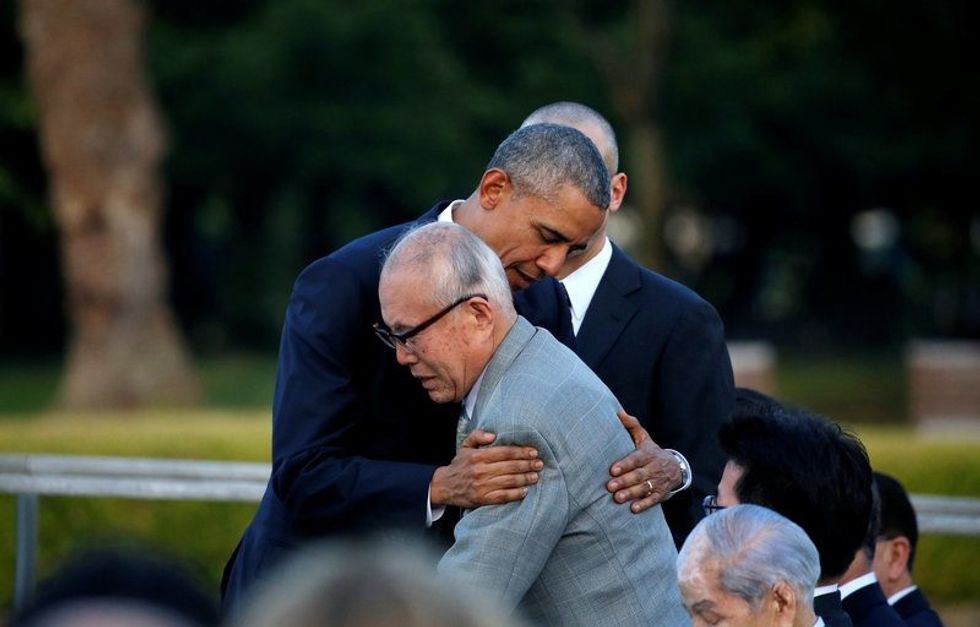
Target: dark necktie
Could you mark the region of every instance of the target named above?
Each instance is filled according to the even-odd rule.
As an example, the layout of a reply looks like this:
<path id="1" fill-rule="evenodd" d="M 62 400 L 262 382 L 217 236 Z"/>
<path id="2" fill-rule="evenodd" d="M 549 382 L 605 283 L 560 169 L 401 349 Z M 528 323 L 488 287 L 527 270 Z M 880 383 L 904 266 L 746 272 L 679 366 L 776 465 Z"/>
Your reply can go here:
<path id="1" fill-rule="evenodd" d="M 553 281 L 556 292 L 556 303 L 558 307 L 557 318 L 557 330 L 556 338 L 568 347 L 574 351 L 576 348 L 575 333 L 571 317 L 571 301 L 565 286 L 559 281 Z"/>

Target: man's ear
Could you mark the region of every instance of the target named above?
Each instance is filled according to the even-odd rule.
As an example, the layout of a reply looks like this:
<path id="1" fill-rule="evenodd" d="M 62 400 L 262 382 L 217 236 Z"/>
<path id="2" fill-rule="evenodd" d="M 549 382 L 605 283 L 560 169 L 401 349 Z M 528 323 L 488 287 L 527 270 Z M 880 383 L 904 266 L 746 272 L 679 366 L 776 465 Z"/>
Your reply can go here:
<path id="1" fill-rule="evenodd" d="M 484 173 L 479 185 L 479 195 L 480 205 L 487 210 L 492 210 L 496 208 L 510 191 L 512 187 L 510 179 L 506 172 L 498 168 L 491 168 Z"/>
<path id="2" fill-rule="evenodd" d="M 908 569 L 908 562 L 911 551 L 911 544 L 908 538 L 904 536 L 898 536 L 888 541 L 888 552 L 887 573 L 888 577 L 896 580 L 905 575 Z"/>
<path id="3" fill-rule="evenodd" d="M 614 175 L 611 180 L 611 193 L 610 204 L 608 208 L 609 212 L 614 212 L 618 210 L 622 204 L 627 190 L 627 174 L 620 172 Z"/>
<path id="4" fill-rule="evenodd" d="M 467 313 L 471 315 L 476 329 L 481 330 L 493 330 L 496 312 L 493 306 L 486 299 L 479 297 L 474 297 L 467 302 Z"/>
<path id="5" fill-rule="evenodd" d="M 769 602 L 773 604 L 775 619 L 777 625 L 782 625 L 791 626 L 796 615 L 798 600 L 796 592 L 789 584 L 784 581 L 779 581 L 771 588 Z"/>

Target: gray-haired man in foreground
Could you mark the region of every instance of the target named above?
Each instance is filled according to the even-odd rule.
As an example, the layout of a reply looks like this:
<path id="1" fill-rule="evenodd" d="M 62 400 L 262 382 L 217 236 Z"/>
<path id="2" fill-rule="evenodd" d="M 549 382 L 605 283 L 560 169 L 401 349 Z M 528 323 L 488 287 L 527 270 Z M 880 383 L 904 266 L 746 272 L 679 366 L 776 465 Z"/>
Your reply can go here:
<path id="1" fill-rule="evenodd" d="M 678 573 L 685 606 L 691 615 L 695 627 L 722 623 L 736 627 L 821 627 L 825 624 L 812 610 L 812 596 L 820 571 L 819 555 L 814 545 L 802 528 L 774 511 L 755 505 L 736 505 L 706 517 L 696 526 L 683 545 L 677 560 Z"/>
<path id="2" fill-rule="evenodd" d="M 568 348 L 515 313 L 503 267 L 493 251 L 465 228 L 437 222 L 411 232 L 394 247 L 381 273 L 379 292 L 383 324 L 377 333 L 396 350 L 397 361 L 410 369 L 434 402 L 462 402 L 459 437 L 476 427 L 495 432 L 498 444 L 519 443 L 536 447 L 544 464 L 540 479 L 523 500 L 470 510 L 455 527 L 455 543 L 439 563 L 441 574 L 477 589 L 507 609 L 519 607 L 535 622 L 560 625 L 685 625 L 673 563 L 676 553 L 660 508 L 641 518 L 616 505 L 602 486 L 610 463 L 630 452 L 634 445 L 615 418 L 619 405 L 609 390 Z"/>

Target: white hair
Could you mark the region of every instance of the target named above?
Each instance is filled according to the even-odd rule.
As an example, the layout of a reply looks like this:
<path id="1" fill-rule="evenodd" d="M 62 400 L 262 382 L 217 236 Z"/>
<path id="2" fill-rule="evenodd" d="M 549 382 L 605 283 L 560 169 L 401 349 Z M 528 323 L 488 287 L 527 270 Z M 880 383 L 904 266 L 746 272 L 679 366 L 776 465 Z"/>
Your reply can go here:
<path id="1" fill-rule="evenodd" d="M 499 258 L 484 242 L 465 227 L 447 222 L 434 222 L 406 231 L 396 242 L 388 254 L 381 274 L 382 279 L 396 270 L 410 269 L 417 278 L 419 284 L 430 287 L 434 304 L 445 307 L 465 296 L 481 294 L 487 298 L 503 316 L 506 321 L 516 318 L 511 290 Z"/>
<path id="2" fill-rule="evenodd" d="M 756 609 L 773 585 L 781 581 L 791 585 L 803 605 L 810 605 L 820 572 L 819 556 L 816 548 L 805 532 L 796 524 L 776 512 L 757 505 L 744 504 L 727 508 L 704 518 L 694 529 L 685 542 L 677 558 L 678 573 L 703 568 L 708 564 L 718 564 L 719 586 L 728 593 L 743 599 Z"/>

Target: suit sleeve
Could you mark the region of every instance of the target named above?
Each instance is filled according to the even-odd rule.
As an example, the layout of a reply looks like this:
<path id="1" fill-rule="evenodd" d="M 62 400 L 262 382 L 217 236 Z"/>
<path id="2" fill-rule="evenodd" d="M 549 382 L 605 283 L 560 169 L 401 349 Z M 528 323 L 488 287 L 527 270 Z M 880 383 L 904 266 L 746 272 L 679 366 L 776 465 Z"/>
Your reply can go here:
<path id="1" fill-rule="evenodd" d="M 439 562 L 439 574 L 484 595 L 492 595 L 491 600 L 507 610 L 514 609 L 537 578 L 551 555 L 568 522 L 569 504 L 566 481 L 546 440 L 535 430 L 519 428 L 515 432 L 498 434 L 499 443 L 521 442 L 537 448 L 545 464 L 538 483 L 531 488 L 523 500 L 506 504 L 480 507 L 467 512 L 455 528 L 455 543 Z"/>
<path id="2" fill-rule="evenodd" d="M 733 375 L 722 323 L 714 308 L 705 301 L 698 300 L 696 306 L 679 317 L 668 338 L 661 361 L 661 373 L 654 381 L 655 406 L 661 418 L 655 422 L 659 427 L 652 437 L 659 442 L 667 442 L 686 456 L 694 472 L 692 486 L 666 503 L 664 508 L 678 547 L 702 515 L 701 502 L 704 496 L 715 492 L 725 461 L 718 439 L 721 424 L 728 419 L 733 401 Z"/>
<path id="3" fill-rule="evenodd" d="M 363 329 L 377 312 L 369 311 L 374 300 L 365 290 L 374 289 L 343 264 L 329 258 L 314 263 L 297 278 L 288 306 L 282 334 L 273 409 L 273 491 L 300 527 L 323 530 L 352 519 L 368 526 L 424 526 L 428 486 L 435 468 L 427 465 L 369 459 L 354 455 L 350 445 L 350 435 L 365 411 L 362 394 L 352 380 L 354 364 L 365 356 L 364 342 L 374 338 Z"/>

